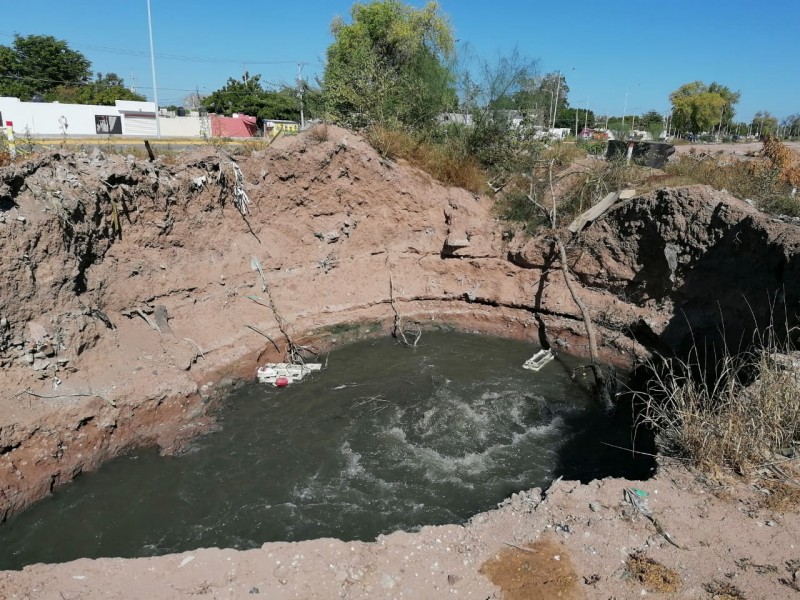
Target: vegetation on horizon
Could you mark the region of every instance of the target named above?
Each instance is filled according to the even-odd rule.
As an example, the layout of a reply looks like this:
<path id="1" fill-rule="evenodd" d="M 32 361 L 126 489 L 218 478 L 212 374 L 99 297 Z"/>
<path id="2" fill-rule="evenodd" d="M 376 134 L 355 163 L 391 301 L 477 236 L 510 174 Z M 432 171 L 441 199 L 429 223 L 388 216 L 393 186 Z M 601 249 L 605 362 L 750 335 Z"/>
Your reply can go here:
<path id="1" fill-rule="evenodd" d="M 36 35 L 22 36 L 16 33 L 11 46 L 0 45 L 0 96 L 19 97 L 23 102 L 37 99 L 82 104 L 114 105 L 115 100 L 146 100 L 141 96 L 126 88 L 123 80 L 114 73 L 98 74 L 92 82 L 91 62 L 81 53 L 71 49 L 65 41 L 49 36 Z"/>

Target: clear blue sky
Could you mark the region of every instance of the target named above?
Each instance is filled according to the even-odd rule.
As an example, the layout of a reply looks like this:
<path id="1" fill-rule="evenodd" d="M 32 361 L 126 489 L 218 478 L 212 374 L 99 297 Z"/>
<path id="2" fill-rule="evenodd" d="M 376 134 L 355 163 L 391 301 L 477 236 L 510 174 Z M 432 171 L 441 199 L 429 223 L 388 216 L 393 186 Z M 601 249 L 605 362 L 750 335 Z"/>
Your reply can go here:
<path id="1" fill-rule="evenodd" d="M 473 52 L 490 59 L 517 46 L 522 54 L 539 59 L 541 72 L 560 70 L 567 76 L 570 105 L 588 106 L 599 113 L 621 114 L 628 90 L 627 114 L 638 114 L 651 109 L 667 111 L 669 93 L 690 80 L 717 81 L 741 92 L 736 119 L 748 121 L 757 110 L 768 110 L 780 118 L 800 111 L 800 0 L 680 0 L 535 2 L 531 0 L 440 0 L 460 42 L 468 42 Z M 321 73 L 326 48 L 331 40 L 329 25 L 335 14 L 347 17 L 352 2 L 345 0 L 300 0 L 293 2 L 151 0 L 157 61 L 159 104 L 181 104 L 181 98 L 197 87 L 204 93 L 221 87 L 229 76 L 240 77 L 244 68 L 268 82 L 292 82 L 296 75 L 296 61 L 305 61 L 304 77 Z M 10 45 L 13 33 L 51 35 L 65 40 L 92 60 L 94 71 L 115 71 L 130 84 L 134 74 L 138 91 L 152 97 L 147 30 L 146 0 L 0 0 L 0 43 Z M 175 56 L 215 59 L 211 61 L 181 60 Z M 290 64 L 256 64 L 268 61 L 286 61 Z"/>

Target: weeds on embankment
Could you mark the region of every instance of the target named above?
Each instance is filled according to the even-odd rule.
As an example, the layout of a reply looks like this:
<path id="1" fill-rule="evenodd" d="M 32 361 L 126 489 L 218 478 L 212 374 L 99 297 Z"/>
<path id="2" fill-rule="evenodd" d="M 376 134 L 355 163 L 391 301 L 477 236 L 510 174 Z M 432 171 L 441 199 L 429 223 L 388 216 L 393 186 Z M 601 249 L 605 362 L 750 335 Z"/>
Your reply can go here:
<path id="1" fill-rule="evenodd" d="M 800 198 L 796 196 L 796 191 L 800 184 L 800 157 L 785 145 L 773 138 L 765 138 L 760 157 L 746 160 L 725 158 L 720 156 L 700 155 L 693 153 L 683 155 L 666 166 L 666 177 L 659 177 L 659 185 L 673 186 L 699 183 L 726 190 L 738 198 L 751 200 L 761 211 L 771 214 L 794 216 L 800 216 Z"/>
<path id="2" fill-rule="evenodd" d="M 728 468 L 742 474 L 775 460 L 776 455 L 792 455 L 800 450 L 800 352 L 794 352 L 790 342 L 779 342 L 771 328 L 758 337 L 752 349 L 737 353 L 725 352 L 714 364 L 706 364 L 695 347 L 686 359 L 656 357 L 647 364 L 652 376 L 645 392 L 636 394 L 642 405 L 638 418 L 639 423 L 649 426 L 655 431 L 658 448 L 664 455 L 687 459 L 697 466 L 713 469 Z"/>
<path id="3" fill-rule="evenodd" d="M 439 142 L 414 135 L 401 129 L 377 125 L 369 128 L 366 132 L 366 138 L 382 157 L 390 159 L 400 158 L 421 169 L 440 182 L 449 185 L 461 187 L 476 193 L 484 192 L 488 178 L 487 172 L 476 158 L 472 156 L 458 143 Z"/>

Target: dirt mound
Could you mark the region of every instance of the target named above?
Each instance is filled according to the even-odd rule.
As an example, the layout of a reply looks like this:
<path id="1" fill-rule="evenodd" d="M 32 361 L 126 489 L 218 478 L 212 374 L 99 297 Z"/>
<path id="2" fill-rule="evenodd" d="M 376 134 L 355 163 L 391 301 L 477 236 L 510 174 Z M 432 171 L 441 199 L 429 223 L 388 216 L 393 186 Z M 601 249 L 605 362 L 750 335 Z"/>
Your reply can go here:
<path id="1" fill-rule="evenodd" d="M 800 276 L 800 228 L 775 221 L 741 200 L 706 186 L 691 186 L 659 190 L 618 206 L 586 232 L 574 269 L 585 285 L 604 289 L 638 306 L 651 307 L 666 317 L 657 324 L 642 323 L 637 332 L 642 338 L 681 353 L 687 350 L 687 344 L 722 341 L 722 331 L 730 348 L 738 348 L 740 343 L 750 341 L 755 329 L 763 329 L 772 323 L 782 327 L 787 316 L 794 320 L 794 308 L 800 300 L 800 288 L 794 284 Z"/>

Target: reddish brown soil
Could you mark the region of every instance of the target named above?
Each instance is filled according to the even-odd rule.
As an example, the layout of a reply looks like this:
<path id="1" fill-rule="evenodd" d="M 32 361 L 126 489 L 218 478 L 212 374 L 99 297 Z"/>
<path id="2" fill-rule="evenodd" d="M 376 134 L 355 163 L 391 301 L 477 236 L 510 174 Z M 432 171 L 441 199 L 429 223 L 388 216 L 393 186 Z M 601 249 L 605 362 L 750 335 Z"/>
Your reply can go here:
<path id="1" fill-rule="evenodd" d="M 550 591 L 563 591 L 563 598 L 635 599 L 639 597 L 709 599 L 714 597 L 707 589 L 739 589 L 745 598 L 785 600 L 796 596 L 794 575 L 800 566 L 800 517 L 795 513 L 779 513 L 760 508 L 763 494 L 745 482 L 710 486 L 681 467 L 668 467 L 646 483 L 609 479 L 585 485 L 564 481 L 554 484 L 543 498 L 538 489 L 513 496 L 497 510 L 478 515 L 464 526 L 425 527 L 418 533 L 393 533 L 370 543 L 325 539 L 296 543 L 268 543 L 260 549 L 245 551 L 208 549 L 155 558 L 81 560 L 59 565 L 33 565 L 19 572 L 0 572 L 0 597 L 25 600 L 186 598 L 190 597 L 227 598 L 262 597 L 279 600 L 293 598 L 399 598 L 435 600 L 445 597 L 478 598 L 559 598 Z M 646 583 L 625 565 L 636 551 L 679 575 L 676 593 L 653 592 L 653 572 Z M 675 547 L 622 498 L 625 487 L 646 490 L 649 509 L 680 548 Z"/>

